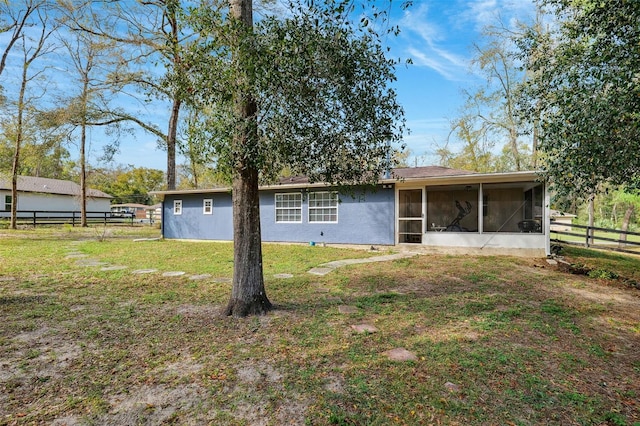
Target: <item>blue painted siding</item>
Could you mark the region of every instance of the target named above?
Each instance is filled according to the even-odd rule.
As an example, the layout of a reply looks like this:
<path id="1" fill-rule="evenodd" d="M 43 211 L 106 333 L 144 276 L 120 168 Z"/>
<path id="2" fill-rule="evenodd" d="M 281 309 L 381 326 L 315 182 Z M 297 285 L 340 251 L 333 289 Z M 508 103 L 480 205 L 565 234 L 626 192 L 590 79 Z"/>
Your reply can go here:
<path id="1" fill-rule="evenodd" d="M 360 244 L 376 244 L 393 245 L 395 228 L 394 189 L 379 187 L 376 192 L 367 191 L 363 196 L 354 198 L 349 195 L 340 195 L 341 201 L 338 205 L 338 223 L 309 223 L 308 195 L 305 191 L 302 202 L 302 223 L 276 223 L 275 212 L 275 193 L 300 193 L 300 190 L 260 191 L 260 205 L 262 240 L 276 242 L 302 242 Z M 210 194 L 167 195 L 164 202 L 163 213 L 163 233 L 166 238 L 228 240 L 233 239 L 231 194 Z M 213 199 L 213 215 L 203 215 L 203 199 Z M 176 198 L 183 201 L 182 215 L 173 215 L 173 202 Z M 327 189 L 310 189 L 309 191 L 327 192 Z"/>
<path id="2" fill-rule="evenodd" d="M 233 240 L 232 205 L 231 195 L 227 193 L 215 193 L 213 194 L 193 194 L 167 195 L 163 204 L 163 234 L 165 238 L 176 239 Z M 213 210 L 211 215 L 203 214 L 203 199 L 213 199 Z M 173 211 L 174 200 L 182 200 L 182 215 L 175 215 Z"/>
<path id="3" fill-rule="evenodd" d="M 349 195 L 339 195 L 341 201 L 338 205 L 338 223 L 310 223 L 308 197 L 305 192 L 302 204 L 302 223 L 276 223 L 275 214 L 275 191 L 263 191 L 260 198 L 262 235 L 264 241 L 303 242 L 315 242 L 357 244 L 394 244 L 394 190 L 380 188 L 375 192 L 367 192 L 361 200 L 357 195 L 355 199 Z M 310 189 L 309 191 L 327 192 L 327 189 Z M 297 191 L 276 191 L 284 193 L 289 193 Z"/>

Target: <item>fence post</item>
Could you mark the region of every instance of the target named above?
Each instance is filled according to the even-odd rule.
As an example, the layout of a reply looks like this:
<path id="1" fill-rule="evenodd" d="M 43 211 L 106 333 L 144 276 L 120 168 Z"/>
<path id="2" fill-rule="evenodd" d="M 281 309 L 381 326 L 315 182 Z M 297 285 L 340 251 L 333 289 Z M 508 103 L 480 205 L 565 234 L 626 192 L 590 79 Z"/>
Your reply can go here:
<path id="1" fill-rule="evenodd" d="M 37 222 L 36 217 L 36 211 L 33 211 L 33 226 L 35 230 Z"/>
<path id="2" fill-rule="evenodd" d="M 585 247 L 587 247 L 587 249 L 590 245 L 590 226 L 587 226 L 586 229 L 586 234 Z"/>
<path id="3" fill-rule="evenodd" d="M 75 211 L 73 211 L 72 214 L 72 227 L 75 227 Z"/>

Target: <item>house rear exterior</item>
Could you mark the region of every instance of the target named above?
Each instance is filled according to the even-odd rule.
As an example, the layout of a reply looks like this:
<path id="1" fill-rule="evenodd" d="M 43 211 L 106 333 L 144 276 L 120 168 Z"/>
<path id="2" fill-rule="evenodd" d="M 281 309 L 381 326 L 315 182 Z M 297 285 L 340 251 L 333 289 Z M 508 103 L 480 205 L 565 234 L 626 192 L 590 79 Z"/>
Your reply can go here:
<path id="1" fill-rule="evenodd" d="M 375 188 L 353 188 L 353 194 L 341 194 L 333 187 L 323 184 L 311 184 L 303 178 L 285 179 L 278 184 L 262 187 L 260 191 L 260 210 L 263 241 L 344 244 L 387 245 L 400 245 L 468 250 L 503 251 L 516 254 L 543 255 L 549 254 L 549 197 L 545 186 L 534 172 L 523 172 L 482 174 L 434 166 L 427 167 L 394 169 L 393 178 L 381 179 Z M 231 192 L 227 187 L 204 190 L 163 191 L 156 193 L 163 196 L 162 230 L 165 238 L 180 239 L 233 240 Z"/>

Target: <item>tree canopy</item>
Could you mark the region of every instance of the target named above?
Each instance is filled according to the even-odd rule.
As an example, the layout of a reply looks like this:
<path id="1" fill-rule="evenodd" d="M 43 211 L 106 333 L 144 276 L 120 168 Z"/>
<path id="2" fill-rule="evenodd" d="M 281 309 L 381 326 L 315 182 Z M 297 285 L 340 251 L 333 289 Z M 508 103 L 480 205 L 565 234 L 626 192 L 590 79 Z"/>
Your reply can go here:
<path id="1" fill-rule="evenodd" d="M 628 183 L 639 176 L 640 168 L 640 42 L 640 2 L 624 0 L 547 0 L 542 3 L 557 19 L 557 24 L 544 34 L 532 32 L 519 40 L 527 67 L 533 75 L 524 87 L 521 105 L 529 117 L 539 116 L 540 147 L 543 172 L 560 196 L 587 198 L 596 192 L 599 184 L 607 182 L 615 185 Z"/>
<path id="2" fill-rule="evenodd" d="M 194 93 L 189 99 L 201 113 L 200 130 L 208 135 L 198 139 L 208 141 L 209 157 L 215 159 L 218 168 L 232 173 L 235 161 L 240 157 L 247 159 L 258 170 L 263 181 L 273 181 L 284 168 L 295 174 L 304 174 L 314 181 L 337 183 L 375 182 L 397 148 L 404 126 L 403 111 L 390 84 L 394 79 L 395 60 L 387 58 L 375 31 L 347 19 L 353 11 L 344 9 L 347 2 L 326 2 L 322 5 L 303 5 L 293 1 L 288 3 L 289 14 L 264 16 L 249 33 L 243 34 L 241 44 L 244 53 L 242 59 L 250 73 L 243 89 L 256 103 L 258 115 L 239 124 L 233 113 L 234 92 L 238 90 L 237 73 L 229 56 L 231 47 L 224 41 L 229 24 L 221 10 L 203 9 L 192 16 L 202 38 L 196 50 L 185 89 Z M 233 151 L 230 130 L 239 126 L 256 126 L 256 140 L 244 147 L 244 152 Z"/>

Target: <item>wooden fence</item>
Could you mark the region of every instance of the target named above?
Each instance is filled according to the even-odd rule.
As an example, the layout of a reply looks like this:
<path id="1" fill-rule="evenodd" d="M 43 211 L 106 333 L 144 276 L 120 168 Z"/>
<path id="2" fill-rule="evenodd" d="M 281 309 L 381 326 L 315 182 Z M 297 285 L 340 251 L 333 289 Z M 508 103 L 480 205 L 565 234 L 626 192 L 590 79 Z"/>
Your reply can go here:
<path id="1" fill-rule="evenodd" d="M 81 224 L 81 213 L 78 211 L 44 211 L 22 210 L 17 212 L 17 224 L 22 225 L 38 226 L 70 224 L 74 226 Z M 133 225 L 136 219 L 132 216 L 123 217 L 120 213 L 104 212 L 87 212 L 87 223 L 92 224 L 120 224 Z M 10 221 L 10 212 L 0 212 L 0 223 Z"/>
<path id="2" fill-rule="evenodd" d="M 557 230 L 551 229 L 549 234 L 564 235 L 580 238 L 576 241 L 569 240 L 551 239 L 554 241 L 570 244 L 581 245 L 587 247 L 592 247 L 636 254 L 640 254 L 640 242 L 629 240 L 627 236 L 635 236 L 640 237 L 640 233 L 636 232 L 624 231 L 609 228 L 593 227 L 589 226 L 556 222 L 552 221 L 550 224 L 564 227 L 567 230 Z M 605 236 L 596 234 L 596 232 L 607 234 Z M 574 229 L 582 230 L 582 232 L 574 231 Z M 619 239 L 621 235 L 627 239 Z M 617 235 L 616 239 L 610 235 Z M 636 250 L 631 249 L 636 247 Z"/>

